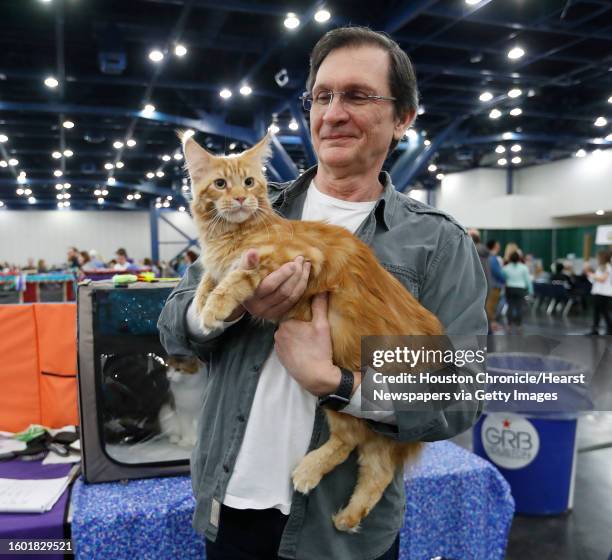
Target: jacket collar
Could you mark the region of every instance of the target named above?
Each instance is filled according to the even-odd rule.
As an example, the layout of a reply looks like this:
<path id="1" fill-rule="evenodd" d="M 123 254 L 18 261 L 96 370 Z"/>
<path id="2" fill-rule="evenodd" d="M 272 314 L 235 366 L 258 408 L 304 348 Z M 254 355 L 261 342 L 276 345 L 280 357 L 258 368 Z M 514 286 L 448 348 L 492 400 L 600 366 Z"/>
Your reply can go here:
<path id="1" fill-rule="evenodd" d="M 389 173 L 385 171 L 381 171 L 379 175 L 379 181 L 383 187 L 383 192 L 374 209 L 374 214 L 378 222 L 383 224 L 387 229 L 390 229 L 398 200 L 400 195 L 395 188 L 391 180 Z M 303 205 L 304 195 L 314 177 L 317 171 L 317 166 L 313 166 L 307 170 L 285 188 L 276 204 L 291 205 L 296 198 L 300 197 L 300 212 Z"/>

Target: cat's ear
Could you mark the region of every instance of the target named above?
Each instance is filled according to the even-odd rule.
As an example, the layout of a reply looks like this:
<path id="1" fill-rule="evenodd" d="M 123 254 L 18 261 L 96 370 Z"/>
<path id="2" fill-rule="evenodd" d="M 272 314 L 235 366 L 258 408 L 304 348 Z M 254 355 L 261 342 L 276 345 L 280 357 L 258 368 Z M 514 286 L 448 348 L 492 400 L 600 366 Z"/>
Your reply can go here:
<path id="1" fill-rule="evenodd" d="M 269 131 L 261 140 L 242 154 L 245 157 L 254 161 L 260 165 L 263 165 L 272 157 L 271 136 Z"/>
<path id="2" fill-rule="evenodd" d="M 183 146 L 183 150 L 185 159 L 185 166 L 189 173 L 193 187 L 201 178 L 204 171 L 211 166 L 215 157 L 202 147 L 193 139 L 191 135 L 186 134 L 179 131 L 178 134 Z"/>

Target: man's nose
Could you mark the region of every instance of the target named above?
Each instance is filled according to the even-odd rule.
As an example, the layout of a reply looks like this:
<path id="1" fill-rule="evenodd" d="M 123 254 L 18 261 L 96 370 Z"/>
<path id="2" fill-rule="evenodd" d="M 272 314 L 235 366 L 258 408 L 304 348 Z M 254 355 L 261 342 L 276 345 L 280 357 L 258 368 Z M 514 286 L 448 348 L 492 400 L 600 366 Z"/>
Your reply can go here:
<path id="1" fill-rule="evenodd" d="M 234 199 L 237 201 L 242 205 L 246 197 L 242 196 L 240 197 L 235 197 Z"/>
<path id="2" fill-rule="evenodd" d="M 335 122 L 347 119 L 349 115 L 344 106 L 340 95 L 334 95 L 331 102 L 324 109 L 323 121 Z"/>

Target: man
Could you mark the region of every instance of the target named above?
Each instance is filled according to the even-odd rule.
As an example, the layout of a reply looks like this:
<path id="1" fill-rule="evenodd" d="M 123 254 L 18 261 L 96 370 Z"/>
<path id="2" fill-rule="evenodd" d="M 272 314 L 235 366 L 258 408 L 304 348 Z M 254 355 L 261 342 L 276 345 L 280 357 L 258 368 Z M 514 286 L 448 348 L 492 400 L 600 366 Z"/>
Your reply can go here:
<path id="1" fill-rule="evenodd" d="M 496 313 L 500 297 L 501 291 L 505 283 L 505 278 L 503 274 L 502 267 L 498 255 L 501 248 L 497 240 L 492 239 L 487 242 L 486 247 L 489 252 L 488 262 L 490 274 L 490 283 L 486 303 L 486 311 L 491 331 L 496 332 L 502 329 L 501 325 L 496 321 Z"/>
<path id="2" fill-rule="evenodd" d="M 290 473 L 305 453 L 327 441 L 328 432 L 318 398 L 346 390 L 341 381 L 350 378 L 350 403 L 343 411 L 361 417 L 360 372 L 346 374 L 333 363 L 325 294 L 314 297 L 312 322 L 285 321 L 278 325 L 251 321 L 248 315 L 278 320 L 293 306 L 305 289 L 310 267 L 299 257 L 266 277 L 253 296 L 227 317 L 225 327 L 202 336 L 192 302 L 202 271 L 200 261 L 193 264 L 168 300 L 159 321 L 161 339 L 170 354 L 196 353 L 210 363 L 209 384 L 200 420 L 199 440 L 192 456 L 192 479 L 197 501 L 193 527 L 205 535 L 208 560 L 296 558 L 310 560 L 397 559 L 405 501 L 402 473 L 398 473 L 381 500 L 364 520 L 358 533 L 338 532 L 330 517 L 349 500 L 358 470 L 355 453 L 325 477 L 308 496 L 292 492 Z M 389 150 L 396 145 L 416 115 L 417 97 L 415 73 L 406 54 L 385 35 L 358 27 L 334 29 L 321 38 L 313 50 L 304 107 L 311 112 L 311 135 L 319 164 L 290 184 L 270 184 L 270 198 L 275 209 L 290 219 L 325 219 L 348 228 L 372 247 L 380 261 L 428 308 L 439 317 L 449 333 L 486 334 L 484 307 L 486 284 L 476 252 L 464 229 L 443 213 L 399 194 L 381 168 Z M 470 411 L 453 406 L 443 412 L 398 413 L 368 421 L 373 429 L 401 441 L 446 439 L 470 427 L 481 412 L 476 404 Z M 257 256 L 249 251 L 243 258 L 243 267 L 254 266 Z"/>
<path id="3" fill-rule="evenodd" d="M 127 271 L 134 270 L 138 268 L 129 258 L 127 252 L 124 248 L 120 248 L 115 252 L 116 258 L 116 263 L 113 268 L 114 270 L 119 271 Z"/>

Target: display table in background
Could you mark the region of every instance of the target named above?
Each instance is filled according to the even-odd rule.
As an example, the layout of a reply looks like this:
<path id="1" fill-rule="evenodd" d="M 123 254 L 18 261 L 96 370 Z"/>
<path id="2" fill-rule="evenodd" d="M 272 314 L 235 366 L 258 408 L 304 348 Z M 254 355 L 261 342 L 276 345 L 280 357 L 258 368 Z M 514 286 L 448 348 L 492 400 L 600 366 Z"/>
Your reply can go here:
<path id="1" fill-rule="evenodd" d="M 75 301 L 76 287 L 76 278 L 74 274 L 61 272 L 39 273 L 23 273 L 0 273 L 0 285 L 3 289 L 14 290 L 19 294 L 19 303 L 32 303 L 41 302 L 40 287 L 44 284 L 57 284 L 62 286 L 62 302 Z"/>
<path id="2" fill-rule="evenodd" d="M 428 445 L 421 462 L 410 470 L 406 479 L 407 507 L 405 524 L 401 532 L 401 560 L 429 560 L 437 555 L 456 560 L 490 560 L 503 559 L 515 505 L 508 484 L 491 464 L 448 441 Z M 190 526 L 195 503 L 189 477 L 170 477 L 161 479 L 135 480 L 124 483 L 109 483 L 88 485 L 79 480 L 75 484 L 72 496 L 73 515 L 72 536 L 77 559 L 106 558 L 133 560 L 198 559 L 206 558 L 203 543 Z"/>

